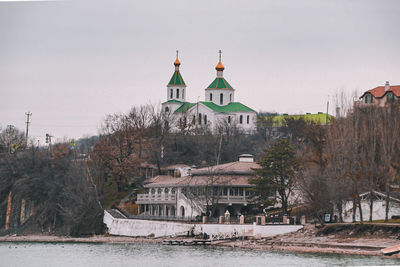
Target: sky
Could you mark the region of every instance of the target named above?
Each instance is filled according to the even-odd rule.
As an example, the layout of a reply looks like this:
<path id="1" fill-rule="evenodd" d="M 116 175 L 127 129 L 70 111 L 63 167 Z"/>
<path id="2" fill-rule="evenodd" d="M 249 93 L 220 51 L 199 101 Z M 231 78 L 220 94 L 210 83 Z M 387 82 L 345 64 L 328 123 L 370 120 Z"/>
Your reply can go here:
<path id="1" fill-rule="evenodd" d="M 249 1 L 193 1 L 189 0 L 175 1 L 120 1 L 0 1 L 0 127 L 4 129 L 8 124 L 24 130 L 27 110 L 31 112 L 30 138 L 44 140 L 45 134 L 50 132 L 58 141 L 97 134 L 106 115 L 128 111 L 131 107 L 149 103 L 157 105 L 167 100 L 166 86 L 174 70 L 175 51 L 179 49 L 180 69 L 187 86 L 187 101 L 204 100 L 204 89 L 215 79 L 218 60 L 218 50 L 222 49 L 222 61 L 225 67 L 224 77 L 235 89 L 235 99 L 257 111 L 267 111 L 293 114 L 325 112 L 328 99 L 330 103 L 329 112 L 334 115 L 334 96 L 340 92 L 359 94 L 389 81 L 393 85 L 400 85 L 400 1 L 337 0 Z"/>

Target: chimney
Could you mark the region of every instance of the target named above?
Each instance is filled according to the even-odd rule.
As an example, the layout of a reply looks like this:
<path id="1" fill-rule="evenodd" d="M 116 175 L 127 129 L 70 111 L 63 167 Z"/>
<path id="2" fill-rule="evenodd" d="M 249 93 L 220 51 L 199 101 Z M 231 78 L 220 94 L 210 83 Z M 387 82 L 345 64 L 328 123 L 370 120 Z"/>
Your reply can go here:
<path id="1" fill-rule="evenodd" d="M 336 117 L 339 118 L 340 118 L 340 107 L 336 107 Z"/>
<path id="2" fill-rule="evenodd" d="M 390 88 L 390 86 L 389 81 L 386 81 L 385 86 L 385 91 L 389 90 Z"/>
<path id="3" fill-rule="evenodd" d="M 243 154 L 239 155 L 239 162 L 254 162 L 254 156 L 250 154 Z"/>

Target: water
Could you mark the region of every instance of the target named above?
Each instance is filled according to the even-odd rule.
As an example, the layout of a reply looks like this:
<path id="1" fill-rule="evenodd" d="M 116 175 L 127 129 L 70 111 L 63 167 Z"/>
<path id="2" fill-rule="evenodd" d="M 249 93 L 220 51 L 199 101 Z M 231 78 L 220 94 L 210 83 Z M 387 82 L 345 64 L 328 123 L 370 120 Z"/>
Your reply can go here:
<path id="1" fill-rule="evenodd" d="M 252 266 L 326 266 L 373 265 L 400 265 L 400 260 L 372 257 L 316 254 L 284 253 L 223 248 L 170 246 L 147 244 L 103 244 L 81 243 L 25 243 L 13 242 L 11 243 L 0 243 L 0 266 L 39 266 L 43 267 L 50 266 L 62 267 L 67 266 L 139 266 L 143 267 L 154 266 Z"/>

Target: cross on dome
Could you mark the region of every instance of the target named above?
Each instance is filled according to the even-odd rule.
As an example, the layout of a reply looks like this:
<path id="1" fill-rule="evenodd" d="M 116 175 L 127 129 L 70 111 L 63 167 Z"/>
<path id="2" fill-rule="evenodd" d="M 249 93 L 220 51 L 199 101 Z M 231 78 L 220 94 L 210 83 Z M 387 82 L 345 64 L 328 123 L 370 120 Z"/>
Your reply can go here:
<path id="1" fill-rule="evenodd" d="M 174 63 L 175 66 L 179 66 L 181 64 L 178 58 L 178 54 L 179 52 L 180 51 L 176 50 L 176 59 Z"/>
<path id="2" fill-rule="evenodd" d="M 222 52 L 223 51 L 219 50 L 219 62 L 217 66 L 216 65 L 216 70 L 218 71 L 222 71 L 224 70 L 224 66 L 221 62 L 221 56 Z"/>

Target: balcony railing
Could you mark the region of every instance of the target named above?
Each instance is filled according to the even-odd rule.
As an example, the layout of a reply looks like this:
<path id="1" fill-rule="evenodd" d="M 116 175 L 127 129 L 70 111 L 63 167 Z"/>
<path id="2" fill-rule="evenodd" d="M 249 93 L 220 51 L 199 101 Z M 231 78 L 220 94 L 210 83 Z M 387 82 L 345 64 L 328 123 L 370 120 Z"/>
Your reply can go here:
<path id="1" fill-rule="evenodd" d="M 245 196 L 221 196 L 218 202 L 219 203 L 227 203 L 238 204 L 247 203 L 248 201 Z"/>
<path id="2" fill-rule="evenodd" d="M 176 194 L 138 194 L 137 199 L 137 204 L 175 204 L 176 202 Z"/>
<path id="3" fill-rule="evenodd" d="M 137 200 L 137 204 L 176 204 L 177 194 L 138 194 Z M 222 196 L 215 197 L 216 202 L 220 204 L 241 204 L 248 203 L 249 201 L 246 196 L 233 196 L 229 195 L 229 196 L 224 195 Z M 206 202 L 205 201 L 204 197 L 198 196 L 194 196 L 195 200 L 202 202 Z M 189 200 L 189 195 L 187 197 Z"/>

